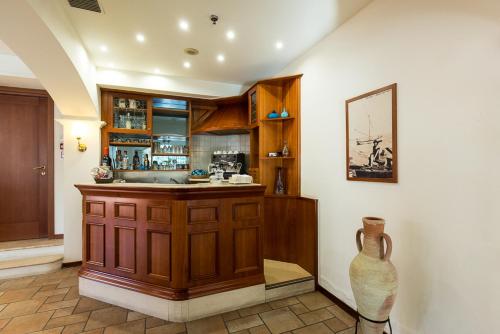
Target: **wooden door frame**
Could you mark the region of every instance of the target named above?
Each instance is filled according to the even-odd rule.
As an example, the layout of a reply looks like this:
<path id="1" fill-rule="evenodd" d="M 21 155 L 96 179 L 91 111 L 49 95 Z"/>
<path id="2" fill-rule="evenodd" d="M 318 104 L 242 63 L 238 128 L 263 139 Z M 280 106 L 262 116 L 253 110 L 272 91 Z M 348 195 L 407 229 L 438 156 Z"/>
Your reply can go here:
<path id="1" fill-rule="evenodd" d="M 54 209 L 54 103 L 47 91 L 43 90 L 12 87 L 0 86 L 0 94 L 33 97 L 42 97 L 47 98 L 47 136 L 47 162 L 46 166 L 48 182 L 47 187 L 48 191 L 47 198 L 47 211 L 48 237 L 49 239 L 62 238 L 63 234 L 55 234 Z"/>

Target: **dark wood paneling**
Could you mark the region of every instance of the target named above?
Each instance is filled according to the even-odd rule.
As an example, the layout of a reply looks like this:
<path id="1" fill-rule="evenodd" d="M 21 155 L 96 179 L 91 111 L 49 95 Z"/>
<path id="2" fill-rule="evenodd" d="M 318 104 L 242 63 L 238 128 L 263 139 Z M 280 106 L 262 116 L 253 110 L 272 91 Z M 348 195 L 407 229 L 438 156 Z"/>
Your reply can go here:
<path id="1" fill-rule="evenodd" d="M 148 274 L 164 280 L 170 280 L 171 270 L 171 234 L 169 233 L 153 231 L 148 231 Z"/>
<path id="2" fill-rule="evenodd" d="M 103 267 L 105 264 L 105 224 L 95 224 L 87 223 L 87 236 L 86 259 L 87 263 L 94 265 Z"/>
<path id="3" fill-rule="evenodd" d="M 234 221 L 238 221 L 252 219 L 258 219 L 261 217 L 260 208 L 260 203 L 256 202 L 252 203 L 244 203 L 234 204 L 233 207 L 233 219 Z"/>
<path id="4" fill-rule="evenodd" d="M 114 227 L 115 247 L 115 267 L 117 270 L 124 271 L 132 273 L 136 273 L 136 229 L 131 227 L 116 226 Z"/>
<path id="5" fill-rule="evenodd" d="M 197 207 L 188 207 L 188 224 L 205 223 L 216 223 L 218 220 L 218 206 L 201 206 Z"/>
<path id="6" fill-rule="evenodd" d="M 86 209 L 85 213 L 90 216 L 101 217 L 105 217 L 105 202 L 101 201 L 87 201 L 86 204 Z"/>
<path id="7" fill-rule="evenodd" d="M 166 206 L 148 206 L 147 209 L 147 221 L 150 223 L 166 224 L 170 224 L 171 222 L 171 208 Z"/>
<path id="8" fill-rule="evenodd" d="M 114 206 L 115 210 L 114 214 L 115 218 L 130 220 L 136 220 L 136 205 L 133 203 L 115 203 Z"/>
<path id="9" fill-rule="evenodd" d="M 217 232 L 209 232 L 205 233 L 198 233 L 190 234 L 189 239 L 189 266 L 190 280 L 198 280 L 202 279 L 213 278 L 218 275 L 218 237 Z"/>
<path id="10" fill-rule="evenodd" d="M 259 227 L 251 227 L 245 228 L 235 229 L 233 233 L 234 235 L 234 273 L 239 273 L 258 270 L 260 266 L 259 260 Z"/>

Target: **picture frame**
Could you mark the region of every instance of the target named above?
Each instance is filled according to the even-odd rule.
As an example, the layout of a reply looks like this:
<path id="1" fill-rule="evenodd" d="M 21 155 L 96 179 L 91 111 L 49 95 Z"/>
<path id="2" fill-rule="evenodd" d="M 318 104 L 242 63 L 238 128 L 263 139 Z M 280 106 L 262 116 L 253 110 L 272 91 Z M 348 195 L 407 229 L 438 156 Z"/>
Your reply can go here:
<path id="1" fill-rule="evenodd" d="M 397 126 L 397 84 L 395 83 L 346 100 L 346 178 L 350 181 L 360 181 L 394 183 L 398 182 Z"/>

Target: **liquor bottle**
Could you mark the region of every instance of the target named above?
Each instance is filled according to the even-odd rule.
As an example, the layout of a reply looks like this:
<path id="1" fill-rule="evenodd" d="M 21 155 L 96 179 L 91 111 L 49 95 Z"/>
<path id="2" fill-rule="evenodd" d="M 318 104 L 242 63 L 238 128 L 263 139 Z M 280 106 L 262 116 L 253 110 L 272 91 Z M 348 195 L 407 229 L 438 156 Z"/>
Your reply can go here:
<path id="1" fill-rule="evenodd" d="M 129 169 L 128 160 L 128 152 L 126 151 L 124 151 L 124 154 L 122 160 L 122 169 L 127 170 Z"/>
<path id="2" fill-rule="evenodd" d="M 132 129 L 132 123 L 130 113 L 127 113 L 127 115 L 125 119 L 126 129 Z"/>
<path id="3" fill-rule="evenodd" d="M 115 159 L 115 169 L 120 170 L 118 169 L 122 169 L 122 165 L 123 157 L 121 151 L 122 150 L 117 150 L 116 156 Z"/>
<path id="4" fill-rule="evenodd" d="M 109 149 L 108 147 L 104 147 L 103 152 L 104 152 L 103 157 L 101 161 L 101 165 L 103 166 L 107 166 L 110 168 L 108 169 L 113 169 L 112 166 L 112 161 L 110 157 L 109 156 Z"/>
<path id="5" fill-rule="evenodd" d="M 143 164 L 144 168 L 144 170 L 149 170 L 150 168 L 150 164 L 148 156 L 148 154 L 144 154 Z"/>
<path id="6" fill-rule="evenodd" d="M 136 170 L 140 169 L 140 159 L 138 155 L 138 151 L 136 150 L 133 157 L 133 163 L 132 167 L 135 171 Z"/>

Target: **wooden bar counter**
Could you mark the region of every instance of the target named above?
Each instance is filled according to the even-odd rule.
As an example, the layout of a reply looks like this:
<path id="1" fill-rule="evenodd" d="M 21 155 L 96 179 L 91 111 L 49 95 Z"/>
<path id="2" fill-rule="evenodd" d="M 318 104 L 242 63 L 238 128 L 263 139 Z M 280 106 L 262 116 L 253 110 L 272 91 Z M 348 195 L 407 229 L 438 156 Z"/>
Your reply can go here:
<path id="1" fill-rule="evenodd" d="M 264 283 L 263 266 L 263 254 L 264 186 L 253 184 L 246 185 L 178 184 L 113 183 L 109 184 L 81 184 L 75 185 L 83 195 L 83 259 L 79 277 L 97 282 L 172 301 L 180 301 Z"/>

